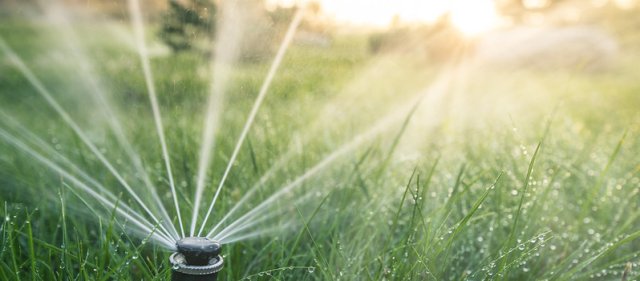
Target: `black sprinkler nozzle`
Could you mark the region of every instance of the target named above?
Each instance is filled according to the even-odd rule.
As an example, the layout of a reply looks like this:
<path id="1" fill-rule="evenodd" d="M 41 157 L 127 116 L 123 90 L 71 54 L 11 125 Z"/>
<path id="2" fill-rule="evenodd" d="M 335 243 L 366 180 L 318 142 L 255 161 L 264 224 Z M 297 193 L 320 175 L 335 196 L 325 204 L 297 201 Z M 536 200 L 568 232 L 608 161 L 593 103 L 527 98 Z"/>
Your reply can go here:
<path id="1" fill-rule="evenodd" d="M 176 242 L 177 252 L 171 255 L 170 260 L 172 267 L 172 281 L 213 281 L 217 279 L 217 273 L 223 268 L 223 260 L 220 255 L 221 249 L 221 244 L 208 238 L 198 237 L 188 237 Z"/>

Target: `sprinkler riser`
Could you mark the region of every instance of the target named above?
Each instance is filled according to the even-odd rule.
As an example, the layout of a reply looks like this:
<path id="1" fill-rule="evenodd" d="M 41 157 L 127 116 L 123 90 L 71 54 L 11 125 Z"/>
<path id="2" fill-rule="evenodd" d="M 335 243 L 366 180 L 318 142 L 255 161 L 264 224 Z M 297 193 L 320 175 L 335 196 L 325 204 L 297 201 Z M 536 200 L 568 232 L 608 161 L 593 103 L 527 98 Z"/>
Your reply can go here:
<path id="1" fill-rule="evenodd" d="M 172 266 L 172 281 L 213 281 L 217 280 L 217 274 L 222 269 L 223 263 L 223 259 L 220 255 L 221 247 L 220 243 L 201 237 L 188 237 L 181 240 L 176 243 L 176 252 L 170 256 L 170 262 Z"/>

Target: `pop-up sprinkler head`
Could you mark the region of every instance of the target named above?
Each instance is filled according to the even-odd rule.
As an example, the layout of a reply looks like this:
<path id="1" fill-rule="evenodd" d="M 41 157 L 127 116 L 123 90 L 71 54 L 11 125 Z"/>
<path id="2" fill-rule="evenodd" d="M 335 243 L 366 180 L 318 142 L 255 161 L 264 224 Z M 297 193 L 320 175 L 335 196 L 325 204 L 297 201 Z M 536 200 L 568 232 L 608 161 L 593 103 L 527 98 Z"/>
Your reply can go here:
<path id="1" fill-rule="evenodd" d="M 215 281 L 217 277 L 217 273 L 223 268 L 223 260 L 220 255 L 221 249 L 220 243 L 203 237 L 188 237 L 181 240 L 176 243 L 177 251 L 170 256 L 170 261 L 172 265 L 172 281 Z"/>

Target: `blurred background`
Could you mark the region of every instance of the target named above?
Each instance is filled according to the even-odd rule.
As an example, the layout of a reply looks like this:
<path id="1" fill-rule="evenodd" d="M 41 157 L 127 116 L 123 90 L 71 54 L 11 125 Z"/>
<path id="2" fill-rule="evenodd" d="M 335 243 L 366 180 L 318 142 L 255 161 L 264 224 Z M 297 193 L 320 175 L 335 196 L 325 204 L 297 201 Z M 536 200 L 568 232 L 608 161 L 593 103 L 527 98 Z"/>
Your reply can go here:
<path id="1" fill-rule="evenodd" d="M 288 23 L 296 6 L 310 7 L 296 39 L 297 43 L 329 48 L 338 37 L 348 35 L 365 37 L 367 53 L 374 54 L 398 49 L 434 63 L 445 61 L 456 55 L 456 45 L 468 45 L 467 54 L 492 66 L 573 67 L 579 66 L 595 70 L 606 68 L 621 54 L 635 51 L 639 40 L 636 33 L 640 20 L 636 15 L 640 9 L 636 0 L 523 0 L 433 1 L 407 0 L 341 1 L 337 0 L 311 1 L 281 0 L 255 0 L 249 1 L 252 10 L 250 34 L 243 34 L 251 41 L 260 44 L 246 44 L 245 60 L 258 60 L 270 53 L 264 47 L 276 48 L 279 41 L 271 32 Z M 163 43 L 157 51 L 165 55 L 182 52 L 205 52 L 210 49 L 208 42 L 214 35 L 216 17 L 219 13 L 219 1 L 191 0 L 144 0 L 142 4 L 147 21 L 155 26 L 156 39 Z M 98 20 L 120 22 L 128 17 L 126 1 L 62 0 L 57 2 L 74 11 L 76 17 L 89 21 Z M 4 17 L 37 16 L 38 10 L 47 9 L 37 0 L 2 0 L 0 14 Z"/>

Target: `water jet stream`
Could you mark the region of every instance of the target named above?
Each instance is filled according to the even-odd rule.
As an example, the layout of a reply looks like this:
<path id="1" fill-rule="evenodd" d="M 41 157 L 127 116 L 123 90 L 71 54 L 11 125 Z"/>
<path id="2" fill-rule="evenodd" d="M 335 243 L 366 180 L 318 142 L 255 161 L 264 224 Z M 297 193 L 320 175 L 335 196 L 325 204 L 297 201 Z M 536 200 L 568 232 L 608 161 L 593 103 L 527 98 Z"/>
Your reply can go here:
<path id="1" fill-rule="evenodd" d="M 234 149 L 231 157 L 224 172 L 204 219 L 198 232 L 198 237 L 202 234 L 211 213 L 221 190 L 233 165 L 241 147 L 265 96 L 288 48 L 302 19 L 303 14 L 303 10 L 299 9 L 296 13 L 288 28 L 288 29 L 265 79 L 262 85 L 258 95 Z"/>
<path id="2" fill-rule="evenodd" d="M 224 240 L 219 241 L 224 244 L 228 244 L 247 239 L 267 234 L 272 232 L 281 231 L 284 229 L 291 227 L 294 224 L 290 223 L 286 223 L 285 225 L 279 226 L 270 227 L 262 230 L 250 233 L 240 236 L 228 238 L 224 238 L 226 239 Z"/>
<path id="3" fill-rule="evenodd" d="M 243 230 L 248 229 L 259 224 L 260 223 L 284 213 L 289 210 L 286 208 L 272 212 L 268 212 L 262 213 L 254 217 L 252 220 L 243 222 L 243 223 L 232 229 L 228 229 L 219 233 L 215 235 L 212 239 L 218 241 L 222 241 L 226 239 L 230 236 L 235 235 Z M 296 206 L 301 204 L 310 198 L 314 197 L 315 194 L 311 193 L 308 193 L 303 196 L 295 200 L 291 205 Z"/>
<path id="4" fill-rule="evenodd" d="M 67 42 L 67 46 L 79 64 L 80 69 L 77 73 L 82 77 L 81 81 L 85 81 L 89 84 L 90 90 L 88 91 L 94 98 L 99 106 L 98 107 L 101 111 L 119 143 L 133 164 L 136 170 L 141 176 L 144 183 L 160 211 L 166 224 L 165 227 L 170 228 L 177 235 L 177 230 L 173 224 L 167 211 L 158 195 L 158 191 L 152 183 L 139 155 L 133 148 L 127 138 L 117 114 L 115 112 L 111 103 L 107 98 L 106 91 L 101 82 L 95 75 L 95 71 L 93 66 L 89 61 L 88 56 L 80 46 L 80 41 L 72 26 L 67 19 L 68 15 L 63 9 L 59 9 L 63 5 L 48 5 L 46 8 L 48 14 L 57 22 L 62 23 L 63 27 L 62 33 L 64 42 Z"/>
<path id="5" fill-rule="evenodd" d="M 167 147 L 164 132 L 162 120 L 159 107 L 152 73 L 148 53 L 144 39 L 145 36 L 142 17 L 139 0 L 128 0 L 130 16 L 131 16 L 137 45 L 143 69 L 146 84 L 149 96 L 157 132 L 160 140 L 163 156 L 172 194 L 181 232 L 181 237 L 185 237 L 184 228 L 181 215 L 173 176 Z"/>
<path id="6" fill-rule="evenodd" d="M 213 233 L 227 220 L 265 183 L 274 175 L 276 171 L 282 167 L 293 155 L 294 150 L 289 150 L 286 154 L 280 157 L 260 178 L 240 199 L 231 210 L 227 212 L 223 218 L 213 228 L 210 232 Z M 334 109 L 330 106 L 330 103 L 326 105 L 319 115 L 324 116 L 331 116 Z M 316 129 L 320 123 L 324 120 L 317 117 L 314 123 L 306 128 L 312 127 L 312 131 Z M 374 69 L 380 67 L 380 60 L 367 67 L 367 69 Z M 291 143 L 288 147 L 294 146 Z M 301 142 L 306 143 L 306 139 Z M 338 102 L 334 100 L 333 103 Z M 344 90 L 349 91 L 350 89 Z M 362 76 L 363 78 L 367 76 Z"/>
<path id="7" fill-rule="evenodd" d="M 160 224 L 160 228 L 167 232 L 166 228 L 161 223 L 146 205 L 118 172 L 106 158 L 88 138 L 66 111 L 61 107 L 51 94 L 17 55 L 5 42 L 1 37 L 0 40 L 0 49 L 31 84 L 36 90 L 73 130 L 98 159 L 99 159 L 124 187 L 127 191 L 136 201 L 152 218 L 156 223 Z"/>
<path id="8" fill-rule="evenodd" d="M 226 214 L 210 232 L 213 233 L 230 217 L 261 187 L 274 175 L 276 171 L 280 169 L 293 155 L 290 150 L 290 153 L 288 153 L 283 157 L 281 158 L 266 172 L 261 177 L 243 196 L 234 206 L 231 210 L 226 213 Z"/>
<path id="9" fill-rule="evenodd" d="M 255 218 L 262 211 L 278 198 L 289 192 L 298 186 L 304 181 L 319 172 L 341 156 L 346 153 L 358 147 L 360 144 L 374 136 L 383 132 L 389 125 L 401 120 L 403 116 L 395 113 L 409 110 L 413 111 L 421 104 L 426 97 L 436 98 L 445 92 L 445 87 L 448 86 L 451 76 L 450 70 L 440 75 L 430 87 L 423 93 L 397 110 L 389 114 L 375 122 L 373 127 L 355 137 L 349 142 L 343 145 L 308 170 L 301 176 L 275 193 L 256 207 L 241 217 L 221 231 L 222 233 L 234 228 L 248 220 Z M 213 230 L 206 235 L 210 238 L 213 234 Z"/>
<path id="10" fill-rule="evenodd" d="M 239 47 L 238 46 L 241 40 L 241 36 L 244 32 L 243 16 L 242 12 L 243 8 L 238 3 L 243 1 L 228 1 L 223 3 L 219 23 L 220 28 L 217 32 L 213 51 L 214 55 L 210 64 L 212 75 L 209 87 L 210 91 L 203 132 L 199 156 L 198 170 L 196 180 L 196 189 L 190 231 L 190 236 L 194 236 L 196 226 L 201 202 L 211 158 L 211 153 L 214 148 L 217 131 L 225 97 L 225 93 L 231 72 L 231 67 L 237 60 Z"/>
<path id="11" fill-rule="evenodd" d="M 6 113 L 0 110 L 0 117 L 2 121 L 8 122 L 10 126 L 19 131 L 24 139 L 29 140 L 37 147 L 47 154 L 52 155 L 78 175 L 92 186 L 96 187 L 101 192 L 105 194 L 106 198 L 114 202 L 119 200 L 111 191 L 109 191 L 106 187 L 90 176 L 76 165 L 69 159 L 57 151 L 40 138 L 31 132 Z M 128 206 L 124 204 L 118 204 L 124 209 L 140 220 L 145 221 L 146 219 Z M 10 137 L 12 143 L 20 143 L 27 148 L 28 144 L 11 135 L 9 132 L 0 128 L 5 134 L 4 138 Z M 170 238 L 170 234 L 165 232 L 160 228 L 159 231 Z"/>
<path id="12" fill-rule="evenodd" d="M 43 164 L 59 174 L 100 202 L 115 211 L 128 220 L 132 221 L 139 228 L 147 233 L 153 233 L 152 236 L 157 242 L 161 243 L 165 246 L 170 248 L 174 247 L 174 240 L 170 237 L 160 232 L 155 232 L 152 230 L 153 226 L 147 219 L 138 219 L 129 214 L 125 210 L 134 212 L 127 206 L 123 203 L 117 205 L 92 189 L 84 183 L 57 165 L 13 137 L 4 130 L 0 129 L 0 137 L 19 149 L 28 154 Z M 124 207 L 120 207 L 121 204 Z M 156 221 L 159 226 L 160 224 Z"/>
<path id="13" fill-rule="evenodd" d="M 235 227 L 239 224 L 244 222 L 245 220 L 252 219 L 269 205 L 281 196 L 282 196 L 301 184 L 305 180 L 319 172 L 341 156 L 343 154 L 355 148 L 367 138 L 381 132 L 383 127 L 381 123 L 373 129 L 356 137 L 349 143 L 343 146 L 326 157 L 312 168 L 308 170 L 301 176 L 275 193 L 256 207 L 241 217 L 221 231 L 221 233 L 226 232 Z M 211 237 L 214 233 L 210 231 L 206 237 Z M 388 125 L 388 121 L 383 124 Z"/>

